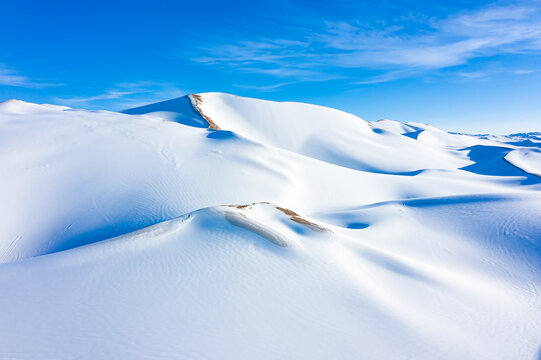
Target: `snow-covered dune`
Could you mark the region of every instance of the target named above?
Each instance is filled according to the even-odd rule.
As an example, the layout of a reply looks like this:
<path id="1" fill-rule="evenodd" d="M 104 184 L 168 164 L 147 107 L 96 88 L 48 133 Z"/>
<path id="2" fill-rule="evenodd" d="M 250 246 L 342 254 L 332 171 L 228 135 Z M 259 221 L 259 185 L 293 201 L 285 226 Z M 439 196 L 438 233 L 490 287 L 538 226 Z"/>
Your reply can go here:
<path id="1" fill-rule="evenodd" d="M 262 145 L 238 138 L 235 134 L 215 138 L 207 130 L 165 122 L 157 118 L 122 115 L 117 113 L 48 109 L 44 112 L 3 117 L 0 135 L 0 162 L 2 206 L 0 254 L 0 261 L 9 261 L 65 249 L 129 232 L 206 206 L 239 201 L 278 200 L 291 181 L 290 163 Z"/>
<path id="2" fill-rule="evenodd" d="M 541 147 L 537 149 L 521 148 L 517 149 L 510 152 L 504 158 L 513 165 L 523 170 L 528 173 L 539 176 L 541 177 Z"/>
<path id="3" fill-rule="evenodd" d="M 480 136 L 451 134 L 427 125 L 386 120 L 370 123 L 341 111 L 308 104 L 274 102 L 206 92 L 128 110 L 123 113 L 79 110 L 12 100 L 0 103 L 0 316 L 0 359 L 245 359 L 538 359 L 540 349 L 541 317 L 541 185 L 538 135 Z"/>
<path id="4" fill-rule="evenodd" d="M 412 126 L 395 120 L 384 119 L 376 121 L 369 123 L 375 128 L 376 128 L 397 134 L 397 135 L 410 134 L 420 131 L 423 129 L 418 127 Z"/>
<path id="5" fill-rule="evenodd" d="M 540 316 L 536 297 L 539 275 L 539 241 L 531 243 L 523 236 L 537 236 L 541 230 L 539 219 L 541 197 L 491 197 L 473 198 L 430 199 L 349 211 L 331 216 L 341 219 L 350 216 L 370 224 L 366 229 L 351 229 L 316 221 L 322 230 L 297 222 L 271 204 L 256 204 L 249 207 L 224 207 L 205 209 L 125 236 L 23 262 L 4 265 L 0 272 L 1 285 L 10 290 L 2 295 L 0 354 L 28 358 L 103 358 L 264 358 L 342 359 L 381 358 L 513 359 L 532 358 L 537 350 Z M 475 218 L 482 228 L 473 226 L 470 214 L 481 214 Z"/>
<path id="6" fill-rule="evenodd" d="M 358 170 L 387 173 L 395 173 L 413 171 L 429 168 L 454 168 L 464 166 L 469 162 L 458 154 L 432 147 L 418 141 L 372 126 L 363 120 L 353 115 L 337 110 L 309 104 L 286 102 L 275 102 L 239 97 L 234 95 L 219 93 L 204 93 L 190 99 L 204 118 L 211 122 L 211 127 L 231 131 L 255 141 L 309 156 L 324 161 Z M 173 101 L 129 110 L 125 113 L 146 113 L 155 114 L 161 107 L 169 112 L 174 111 Z M 178 106 L 177 113 L 185 112 L 184 106 Z M 396 152 L 397 146 L 403 150 Z"/>

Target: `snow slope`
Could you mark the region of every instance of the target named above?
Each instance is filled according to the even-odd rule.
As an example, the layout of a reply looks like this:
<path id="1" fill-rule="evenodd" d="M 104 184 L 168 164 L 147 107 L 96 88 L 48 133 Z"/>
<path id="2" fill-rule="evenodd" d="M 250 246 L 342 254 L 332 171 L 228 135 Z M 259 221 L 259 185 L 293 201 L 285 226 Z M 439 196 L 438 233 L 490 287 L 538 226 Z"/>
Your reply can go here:
<path id="1" fill-rule="evenodd" d="M 0 104 L 0 288 L 0 359 L 180 359 L 332 359 L 538 359 L 541 347 L 541 275 L 541 186 L 538 139 L 534 133 L 498 136 L 450 134 L 425 124 L 405 124 L 388 120 L 370 123 L 340 111 L 307 104 L 272 102 L 207 92 L 120 112 L 78 110 L 11 100 Z"/>
<path id="2" fill-rule="evenodd" d="M 539 176 L 541 177 L 541 148 L 537 149 L 531 149 L 519 148 L 508 153 L 504 158 L 513 165 L 523 170 L 528 173 Z"/>
<path id="3" fill-rule="evenodd" d="M 250 99 L 222 93 L 199 94 L 197 100 L 192 99 L 197 105 L 203 115 L 223 130 L 229 130 L 256 141 L 349 168 L 374 172 L 391 173 L 414 171 L 427 168 L 454 168 L 469 163 L 459 155 L 449 151 L 442 151 L 438 148 L 374 127 L 358 117 L 338 110 L 307 104 L 285 102 L 279 103 L 255 99 Z M 128 113 L 141 113 L 145 107 L 126 111 Z M 397 152 L 395 147 L 400 147 L 403 151 Z"/>

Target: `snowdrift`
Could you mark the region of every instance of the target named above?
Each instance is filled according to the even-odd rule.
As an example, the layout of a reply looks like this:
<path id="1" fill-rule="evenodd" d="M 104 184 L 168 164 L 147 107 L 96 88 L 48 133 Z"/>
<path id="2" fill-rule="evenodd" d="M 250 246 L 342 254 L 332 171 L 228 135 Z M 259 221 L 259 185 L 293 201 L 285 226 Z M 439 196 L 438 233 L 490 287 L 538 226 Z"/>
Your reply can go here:
<path id="1" fill-rule="evenodd" d="M 123 113 L 81 110 L 9 100 L 0 104 L 0 288 L 0 358 L 35 359 L 109 358 L 122 359 L 236 359 L 240 358 L 285 359 L 537 359 L 540 350 L 541 220 L 540 138 L 536 133 L 504 136 L 451 134 L 424 124 L 386 120 L 370 123 L 341 111 L 308 104 L 274 102 L 206 92 L 128 110 Z"/>

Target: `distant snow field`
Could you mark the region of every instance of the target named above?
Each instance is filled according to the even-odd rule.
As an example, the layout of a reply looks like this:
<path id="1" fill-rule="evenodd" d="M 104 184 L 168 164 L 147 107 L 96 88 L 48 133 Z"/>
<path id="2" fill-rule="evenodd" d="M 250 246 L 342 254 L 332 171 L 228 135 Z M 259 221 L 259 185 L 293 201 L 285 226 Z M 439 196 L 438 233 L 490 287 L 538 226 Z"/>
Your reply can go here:
<path id="1" fill-rule="evenodd" d="M 425 124 L 382 120 L 370 123 L 342 111 L 308 104 L 265 101 L 218 93 L 202 93 L 119 112 L 81 110 L 9 100 L 0 105 L 0 359 L 488 359 L 541 359 L 541 135 L 537 133 L 504 136 L 452 134 Z"/>

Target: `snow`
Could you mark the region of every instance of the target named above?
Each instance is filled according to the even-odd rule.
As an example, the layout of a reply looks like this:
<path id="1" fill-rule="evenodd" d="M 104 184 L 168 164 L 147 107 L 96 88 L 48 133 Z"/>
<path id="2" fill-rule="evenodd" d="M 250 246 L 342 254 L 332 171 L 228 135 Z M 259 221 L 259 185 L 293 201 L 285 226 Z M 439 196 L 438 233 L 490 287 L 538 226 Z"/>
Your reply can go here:
<path id="1" fill-rule="evenodd" d="M 307 104 L 270 102 L 217 93 L 203 93 L 128 110 L 123 113 L 79 110 L 14 101 L 0 102 L 0 288 L 0 358 L 35 359 L 146 359 L 151 358 L 236 359 L 240 358 L 351 359 L 535 359 L 539 356 L 541 261 L 541 142 L 535 133 L 504 136 L 450 134 L 428 125 L 387 120 L 369 123 L 341 111 Z M 212 121 L 221 131 L 206 129 Z"/>
<path id="2" fill-rule="evenodd" d="M 200 94 L 201 101 L 200 110 L 222 129 L 229 130 L 258 142 L 270 145 L 334 164 L 358 170 L 385 173 L 396 173 L 414 171 L 429 168 L 453 168 L 468 164 L 467 160 L 457 154 L 429 146 L 409 138 L 375 128 L 363 120 L 353 115 L 337 110 L 313 105 L 287 102 L 279 103 L 254 99 L 247 99 L 232 95 L 219 93 Z M 400 152 L 395 151 L 397 146 L 401 148 Z"/>
<path id="3" fill-rule="evenodd" d="M 539 176 L 541 176 L 541 149 L 531 149 L 519 148 L 508 153 L 504 158 L 513 165 L 523 170 L 528 173 Z"/>
<path id="4" fill-rule="evenodd" d="M 34 113 L 39 113 L 49 111 L 70 109 L 68 107 L 62 106 L 53 105 L 45 104 L 36 104 L 30 103 L 15 99 L 0 102 L 0 112 L 8 114 L 19 114 L 28 115 Z"/>
<path id="5" fill-rule="evenodd" d="M 412 126 L 395 120 L 382 119 L 377 121 L 369 123 L 370 125 L 376 128 L 390 132 L 400 135 L 412 133 L 422 130 L 421 128 Z"/>

